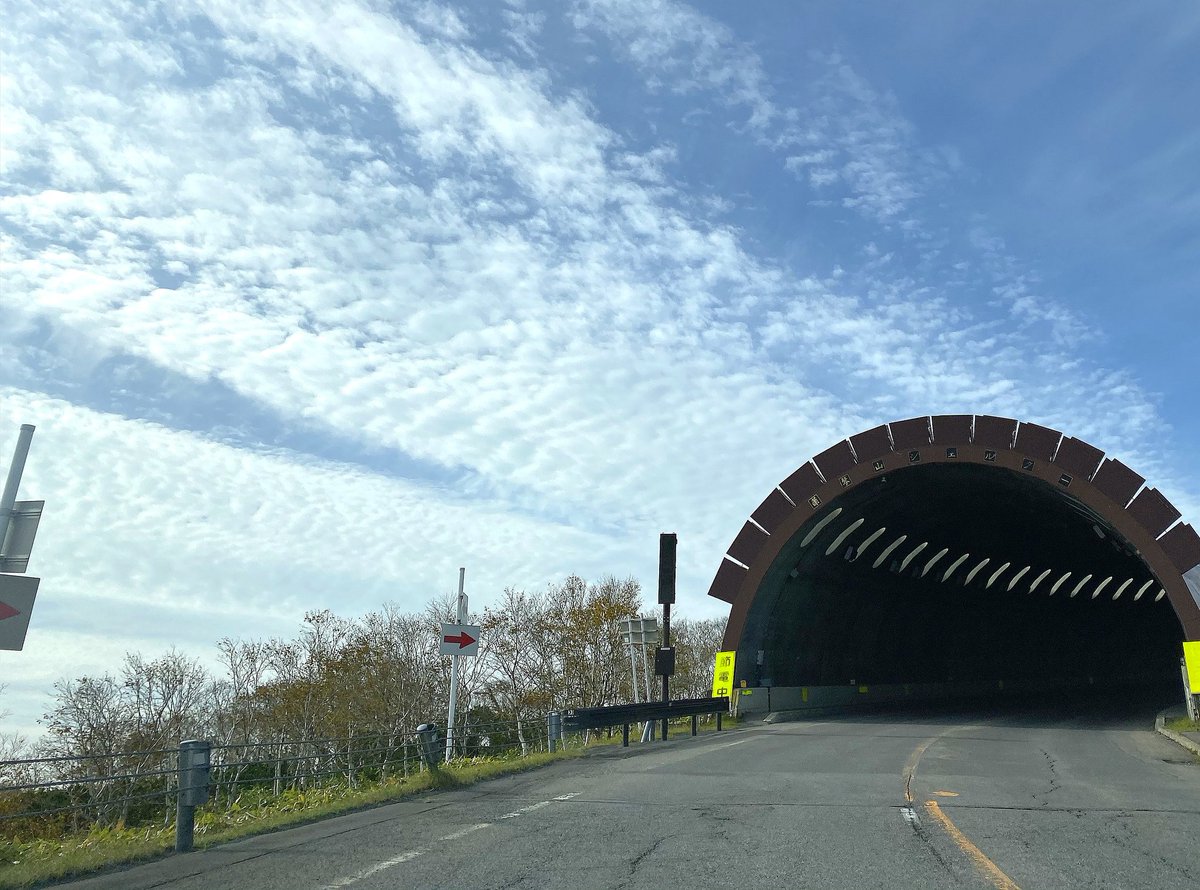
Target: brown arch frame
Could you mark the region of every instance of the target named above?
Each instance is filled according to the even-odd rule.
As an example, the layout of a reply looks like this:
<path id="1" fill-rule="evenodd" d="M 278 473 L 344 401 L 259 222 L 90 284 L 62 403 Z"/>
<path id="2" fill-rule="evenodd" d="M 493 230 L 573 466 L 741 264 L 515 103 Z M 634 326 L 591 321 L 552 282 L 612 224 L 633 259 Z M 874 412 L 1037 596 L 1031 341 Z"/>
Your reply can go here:
<path id="1" fill-rule="evenodd" d="M 1188 640 L 1200 640 L 1200 534 L 1180 519 L 1181 513 L 1140 475 L 1092 445 L 1043 426 L 991 415 L 934 415 L 884 424 L 847 438 L 813 457 L 780 483 L 759 505 L 731 543 L 707 593 L 731 605 L 723 646 L 725 650 L 737 649 L 752 605 L 767 572 L 788 541 L 813 517 L 846 493 L 879 474 L 916 464 L 968 463 L 1005 468 L 1037 478 L 1053 489 L 1063 489 L 1102 517 L 1139 552 L 1141 559 L 1163 586 Z"/>

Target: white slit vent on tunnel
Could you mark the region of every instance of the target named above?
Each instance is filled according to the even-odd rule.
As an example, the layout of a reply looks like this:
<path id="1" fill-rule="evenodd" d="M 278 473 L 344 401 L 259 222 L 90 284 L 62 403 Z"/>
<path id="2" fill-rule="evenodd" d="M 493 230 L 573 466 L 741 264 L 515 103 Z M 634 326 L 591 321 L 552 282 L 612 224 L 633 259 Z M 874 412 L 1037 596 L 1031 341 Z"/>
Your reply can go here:
<path id="1" fill-rule="evenodd" d="M 1011 566 L 1011 562 L 1005 562 L 1002 566 L 993 573 L 986 584 L 984 589 L 990 589 L 1003 573 Z"/>
<path id="2" fill-rule="evenodd" d="M 929 574 L 938 561 L 944 557 L 949 552 L 949 548 L 944 548 L 928 561 L 921 573 L 922 578 Z"/>
<path id="3" fill-rule="evenodd" d="M 907 535 L 900 535 L 896 540 L 886 547 L 872 565 L 876 569 L 882 566 L 895 549 L 907 539 Z"/>
<path id="4" fill-rule="evenodd" d="M 807 547 L 820 533 L 825 527 L 843 512 L 843 508 L 839 507 L 830 512 L 827 516 L 823 517 L 805 536 L 801 542 L 801 548 Z"/>
<path id="5" fill-rule="evenodd" d="M 969 572 L 964 582 L 964 586 L 969 585 L 982 569 L 990 562 L 990 558 L 984 558 Z"/>
<path id="6" fill-rule="evenodd" d="M 904 558 L 899 567 L 899 572 L 903 573 L 913 559 L 929 546 L 927 541 L 919 544 Z"/>
<path id="7" fill-rule="evenodd" d="M 859 518 L 844 529 L 834 540 L 825 551 L 825 556 L 830 556 L 837 550 L 847 537 L 864 524 L 866 518 Z"/>
<path id="8" fill-rule="evenodd" d="M 949 567 L 943 574 L 941 580 L 943 583 L 947 581 L 956 570 L 968 559 L 970 555 L 969 553 L 965 553 L 952 563 Z"/>
<path id="9" fill-rule="evenodd" d="M 857 547 L 854 558 L 856 560 L 862 557 L 867 549 L 886 532 L 886 527 L 882 527 L 865 539 L 862 544 Z"/>
<path id="10" fill-rule="evenodd" d="M 1052 569 L 1045 569 L 1032 583 L 1029 592 L 1030 594 L 1034 593 L 1043 580 L 1051 574 Z"/>

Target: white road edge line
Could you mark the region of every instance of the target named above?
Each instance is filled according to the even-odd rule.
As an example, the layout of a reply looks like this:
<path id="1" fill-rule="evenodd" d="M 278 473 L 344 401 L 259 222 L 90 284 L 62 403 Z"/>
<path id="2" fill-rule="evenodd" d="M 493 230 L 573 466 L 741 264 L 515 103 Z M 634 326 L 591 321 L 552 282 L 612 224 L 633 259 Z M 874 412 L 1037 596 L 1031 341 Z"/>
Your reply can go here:
<path id="1" fill-rule="evenodd" d="M 358 882 L 380 872 L 420 857 L 431 851 L 431 847 L 422 847 L 385 860 L 355 874 L 338 880 L 325 886 L 324 890 L 338 890 Z M 490 827 L 493 823 L 478 823 L 448 835 L 438 838 L 438 842 L 457 840 L 474 832 Z"/>
<path id="2" fill-rule="evenodd" d="M 562 802 L 577 796 L 582 792 L 574 792 L 556 797 L 551 800 L 547 800 L 536 803 L 506 814 L 500 817 L 501 820 L 515 818 L 527 813 L 532 812 L 550 805 L 554 802 Z"/>
<path id="3" fill-rule="evenodd" d="M 380 862 L 351 876 L 339 879 L 325 886 L 322 890 L 338 890 L 352 885 L 385 870 L 415 859 L 432 851 L 432 845 L 412 850 Z M 548 806 L 552 803 L 566 801 L 577 796 L 583 792 L 574 792 L 536 803 L 500 817 L 500 819 L 510 819 Z M 439 838 L 435 843 L 455 841 L 480 830 L 492 827 L 495 823 L 488 822 L 475 824 Z"/>

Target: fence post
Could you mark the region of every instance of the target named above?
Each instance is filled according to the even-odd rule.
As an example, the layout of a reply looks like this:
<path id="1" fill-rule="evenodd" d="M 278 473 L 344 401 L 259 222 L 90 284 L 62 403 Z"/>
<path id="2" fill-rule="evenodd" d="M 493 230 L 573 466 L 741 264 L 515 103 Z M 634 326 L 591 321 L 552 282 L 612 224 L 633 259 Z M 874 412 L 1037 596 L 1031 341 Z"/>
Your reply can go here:
<path id="1" fill-rule="evenodd" d="M 175 851 L 181 853 L 193 850 L 195 808 L 207 802 L 211 757 L 211 742 L 204 740 L 188 740 L 180 742 L 178 756 L 178 782 Z"/>
<path id="2" fill-rule="evenodd" d="M 425 723 L 418 726 L 416 733 L 418 737 L 422 758 L 430 769 L 435 772 L 438 770 L 438 734 L 436 724 Z"/>

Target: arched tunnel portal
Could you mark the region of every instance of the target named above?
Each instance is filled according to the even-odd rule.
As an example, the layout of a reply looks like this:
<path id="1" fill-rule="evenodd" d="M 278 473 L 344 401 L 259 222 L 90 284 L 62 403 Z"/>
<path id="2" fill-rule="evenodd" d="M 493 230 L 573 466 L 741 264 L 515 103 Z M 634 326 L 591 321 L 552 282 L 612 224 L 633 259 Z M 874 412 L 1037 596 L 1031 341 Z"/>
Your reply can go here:
<path id="1" fill-rule="evenodd" d="M 737 651 L 734 685 L 772 688 L 773 710 L 799 703 L 798 689 L 807 703 L 809 687 L 875 690 L 1035 689 L 1179 681 L 1180 642 L 1200 639 L 1200 538 L 1168 500 L 1131 469 L 1084 442 L 1043 426 L 986 415 L 943 415 L 888 423 L 839 442 L 800 467 L 769 494 L 735 536 L 708 592 L 731 606 L 723 648 Z"/>

